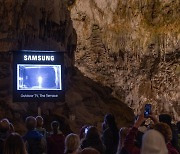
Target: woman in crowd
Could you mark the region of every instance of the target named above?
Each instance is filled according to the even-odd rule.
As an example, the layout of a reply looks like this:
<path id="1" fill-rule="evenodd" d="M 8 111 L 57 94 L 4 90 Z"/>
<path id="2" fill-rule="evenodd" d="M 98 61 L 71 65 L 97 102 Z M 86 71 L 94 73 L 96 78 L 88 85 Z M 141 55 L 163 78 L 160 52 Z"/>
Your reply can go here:
<path id="1" fill-rule="evenodd" d="M 105 148 L 101 141 L 97 128 L 93 126 L 90 126 L 88 129 L 84 140 L 82 141 L 81 148 L 82 149 L 89 147 L 91 147 L 97 150 L 102 154 L 104 154 L 105 150 Z"/>
<path id="2" fill-rule="evenodd" d="M 104 123 L 103 128 L 104 129 L 102 137 L 103 144 L 104 144 L 106 148 L 105 153 L 108 154 L 115 154 L 117 150 L 119 139 L 118 130 L 115 120 L 114 116 L 111 114 L 107 114 L 104 119 Z"/>
<path id="3" fill-rule="evenodd" d="M 149 130 L 144 134 L 142 144 L 141 154 L 168 154 L 168 152 L 165 142 L 164 138 L 158 131 L 154 130 Z"/>
<path id="4" fill-rule="evenodd" d="M 165 140 L 167 148 L 169 152 L 169 153 L 174 154 L 179 154 L 179 152 L 173 147 L 171 142 L 172 140 L 172 132 L 171 128 L 168 124 L 161 122 L 159 123 L 157 123 L 154 127 L 154 129 L 161 133 L 163 136 Z"/>
<path id="5" fill-rule="evenodd" d="M 78 154 L 79 150 L 80 143 L 80 139 L 78 135 L 72 133 L 68 135 L 65 140 L 65 154 Z"/>
<path id="6" fill-rule="evenodd" d="M 3 154 L 27 154 L 27 152 L 25 148 L 25 145 L 22 138 L 19 134 L 15 133 L 13 133 L 9 135 L 5 142 L 4 146 L 4 150 Z"/>
<path id="7" fill-rule="evenodd" d="M 138 131 L 138 129 L 141 125 L 146 119 L 145 117 L 144 119 L 144 114 L 141 114 L 138 118 L 134 125 L 130 130 L 127 135 L 124 143 L 124 147 L 126 150 L 127 151 L 132 154 L 140 154 L 141 148 L 136 146 L 134 140 L 135 142 L 136 135 Z M 169 154 L 180 154 L 175 149 L 170 143 L 171 138 L 172 140 L 172 132 L 170 128 L 167 124 L 163 123 L 156 123 L 157 122 L 156 120 L 155 124 L 156 122 L 154 129 L 158 131 L 161 135 L 162 134 L 165 139 L 166 143 L 166 147 L 168 150 Z M 151 143 L 152 141 L 152 145 L 154 140 L 155 141 L 159 140 L 154 137 L 156 136 L 152 136 L 153 139 L 148 141 L 151 147 Z M 150 118 L 153 120 L 152 115 Z M 142 144 L 144 144 L 144 141 L 142 141 Z M 163 133 L 164 132 L 166 133 Z"/>
<path id="8" fill-rule="evenodd" d="M 64 135 L 63 134 L 59 129 L 59 122 L 55 121 L 54 120 L 51 124 L 51 128 L 52 130 L 51 134 L 47 139 L 47 153 L 50 154 L 62 154 L 64 153 L 65 139 Z"/>
<path id="9" fill-rule="evenodd" d="M 120 129 L 119 134 L 119 140 L 118 149 L 116 154 L 126 154 L 127 153 L 123 147 L 124 147 L 124 141 L 128 132 L 129 129 L 125 127 L 124 127 Z"/>
<path id="10" fill-rule="evenodd" d="M 85 138 L 86 132 L 89 126 L 87 125 L 85 125 L 81 128 L 79 138 L 80 136 L 80 140 L 83 140 Z"/>
<path id="11" fill-rule="evenodd" d="M 173 124 L 172 123 L 172 119 L 171 115 L 167 114 L 160 114 L 159 117 L 159 122 L 162 122 L 168 124 L 170 126 L 172 133 L 172 137 L 171 142 L 172 146 L 178 149 L 178 133 L 175 125 Z"/>

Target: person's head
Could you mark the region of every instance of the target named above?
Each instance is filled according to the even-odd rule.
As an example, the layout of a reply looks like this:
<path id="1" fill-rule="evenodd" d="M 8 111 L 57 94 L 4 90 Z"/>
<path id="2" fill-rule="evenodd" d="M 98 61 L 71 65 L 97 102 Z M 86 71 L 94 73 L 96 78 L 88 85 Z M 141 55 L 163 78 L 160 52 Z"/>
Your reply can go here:
<path id="1" fill-rule="evenodd" d="M 96 127 L 92 126 L 91 126 L 87 128 L 89 129 L 88 130 L 86 134 L 85 139 L 91 139 L 89 140 L 94 139 L 92 140 L 97 139 L 98 141 L 99 137 L 99 133 Z"/>
<path id="2" fill-rule="evenodd" d="M 99 151 L 95 150 L 97 149 L 92 148 L 88 147 L 90 148 L 85 148 L 79 153 L 82 154 L 100 154 Z"/>
<path id="3" fill-rule="evenodd" d="M 140 148 L 141 148 L 142 144 L 142 140 L 144 133 L 140 131 L 138 131 L 136 137 L 135 141 L 135 145 Z"/>
<path id="4" fill-rule="evenodd" d="M 77 151 L 80 145 L 80 139 L 78 135 L 72 133 L 70 134 L 67 136 L 66 135 L 65 142 L 65 153 L 71 153 Z"/>
<path id="5" fill-rule="evenodd" d="M 57 134 L 59 129 L 59 122 L 57 121 L 53 121 L 51 124 L 51 128 L 54 134 Z"/>
<path id="6" fill-rule="evenodd" d="M 28 116 L 30 117 L 27 117 L 25 122 L 26 124 L 26 128 L 29 130 L 34 130 L 36 127 L 36 123 L 37 125 L 36 119 L 32 116 Z"/>
<path id="7" fill-rule="evenodd" d="M 168 152 L 165 142 L 164 138 L 158 131 L 151 129 L 153 130 L 148 130 L 143 136 L 142 146 L 141 150 L 141 154 L 168 154 Z"/>
<path id="8" fill-rule="evenodd" d="M 128 133 L 129 129 L 125 127 L 122 127 L 119 131 L 119 138 L 118 151 L 117 149 L 118 152 L 116 153 L 120 153 L 121 150 L 124 145 L 124 143 L 126 136 Z"/>
<path id="9" fill-rule="evenodd" d="M 169 125 L 171 125 L 172 117 L 168 114 L 160 114 L 159 117 L 159 122 L 161 122 L 165 123 Z"/>
<path id="10" fill-rule="evenodd" d="M 158 122 L 155 126 L 154 124 L 154 129 L 160 132 L 164 137 L 166 143 L 170 142 L 172 139 L 172 131 L 169 125 L 165 123 L 161 122 L 159 124 Z"/>
<path id="11" fill-rule="evenodd" d="M 122 127 L 119 131 L 119 139 L 122 146 L 124 145 L 124 141 L 126 137 L 126 136 L 128 133 L 129 129 L 126 127 Z"/>
<path id="12" fill-rule="evenodd" d="M 0 122 L 0 132 L 5 133 L 9 131 L 10 129 L 10 123 L 8 119 L 2 119 Z"/>
<path id="13" fill-rule="evenodd" d="M 81 128 L 80 132 L 80 136 L 79 134 L 80 139 L 83 139 L 85 136 L 85 130 L 88 129 L 88 125 L 85 125 Z"/>
<path id="14" fill-rule="evenodd" d="M 102 131 L 104 131 L 108 128 L 106 122 L 105 124 L 105 120 L 102 124 Z"/>
<path id="15" fill-rule="evenodd" d="M 115 144 L 118 144 L 119 140 L 118 129 L 115 121 L 115 117 L 111 114 L 106 114 L 105 117 L 104 121 L 105 121 L 106 126 L 108 127 L 111 132 L 113 136 L 113 141 L 114 139 Z"/>
<path id="16" fill-rule="evenodd" d="M 104 119 L 105 123 L 108 127 L 110 127 L 115 124 L 115 119 L 113 115 L 111 114 L 106 114 Z"/>
<path id="17" fill-rule="evenodd" d="M 10 130 L 11 134 L 12 132 L 16 132 L 15 131 L 14 127 L 12 123 L 10 123 Z"/>
<path id="18" fill-rule="evenodd" d="M 43 118 L 41 116 L 37 116 L 36 118 L 37 124 L 37 128 L 41 128 L 42 127 L 44 123 L 43 122 Z"/>
<path id="19" fill-rule="evenodd" d="M 3 154 L 27 154 L 23 140 L 20 135 L 16 133 L 12 133 L 12 135 L 11 133 L 5 141 L 4 148 L 3 152 L 4 150 Z"/>

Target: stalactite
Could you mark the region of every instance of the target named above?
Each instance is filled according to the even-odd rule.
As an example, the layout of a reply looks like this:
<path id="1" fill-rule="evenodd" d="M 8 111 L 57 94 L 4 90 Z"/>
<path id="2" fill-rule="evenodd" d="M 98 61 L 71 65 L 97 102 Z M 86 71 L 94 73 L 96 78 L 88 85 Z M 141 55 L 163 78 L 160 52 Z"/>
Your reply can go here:
<path id="1" fill-rule="evenodd" d="M 152 96 L 152 100 L 156 108 L 156 112 L 160 111 L 164 111 L 162 101 L 163 93 L 166 93 L 167 105 L 173 98 L 169 95 L 172 88 L 177 95 L 176 86 L 178 82 L 173 80 L 178 76 L 173 74 L 174 68 L 173 68 L 177 60 L 168 55 L 172 52 L 174 56 L 178 51 L 175 50 L 179 48 L 178 28 L 179 16 L 176 7 L 180 6 L 178 1 L 173 2 L 156 0 L 119 0 L 116 10 L 114 12 L 108 11 L 110 6 L 105 4 L 107 8 L 106 10 L 102 10 L 104 15 L 104 20 L 100 20 L 101 13 L 97 12 L 98 6 L 89 5 L 92 7 L 85 10 L 71 8 L 71 14 L 73 15 L 81 11 L 90 20 L 82 21 L 75 21 L 75 28 L 79 30 L 79 36 L 81 39 L 81 44 L 83 44 L 83 39 L 87 41 L 86 45 L 88 41 L 83 34 L 83 32 L 89 33 L 88 28 L 95 22 L 102 28 L 100 36 L 103 44 L 109 51 L 100 55 L 102 59 L 98 64 L 98 68 L 103 66 L 103 72 L 94 71 L 93 67 L 96 67 L 93 62 L 93 56 L 91 50 L 83 50 L 84 56 L 82 62 L 79 58 L 78 61 L 77 67 L 82 68 L 82 72 L 87 73 L 91 78 L 97 80 L 96 75 L 101 76 L 107 80 L 102 82 L 106 85 L 122 88 L 125 92 L 127 98 L 126 103 L 134 108 L 136 113 L 138 112 L 138 107 L 144 103 L 143 101 L 147 101 L 148 97 Z M 146 84 L 150 82 L 150 88 L 151 94 L 140 93 L 139 91 L 145 91 L 149 88 L 143 88 L 142 81 Z M 111 75 L 113 82 L 104 75 L 110 68 L 114 75 Z M 173 10 L 171 20 L 167 19 L 164 11 L 168 11 Z M 113 18 L 112 23 L 106 22 L 107 14 Z M 92 61 L 90 62 L 86 60 L 86 55 L 92 55 Z M 87 62 L 91 63 L 91 69 L 85 66 Z M 142 100 L 141 101 L 133 94 L 137 93 Z M 84 4 L 77 0 L 76 6 Z M 166 10 L 164 10 L 167 4 L 170 7 Z M 123 58 L 121 58 L 120 53 L 123 53 Z M 80 25 L 86 24 L 86 28 Z M 93 16 L 91 20 L 91 12 Z M 78 50 L 78 54 L 82 53 Z M 114 89 L 114 93 L 116 93 L 116 89 Z M 93 13 L 96 9 L 96 14 Z M 177 112 L 176 108 L 174 113 Z M 104 55 L 107 58 L 103 58 Z"/>

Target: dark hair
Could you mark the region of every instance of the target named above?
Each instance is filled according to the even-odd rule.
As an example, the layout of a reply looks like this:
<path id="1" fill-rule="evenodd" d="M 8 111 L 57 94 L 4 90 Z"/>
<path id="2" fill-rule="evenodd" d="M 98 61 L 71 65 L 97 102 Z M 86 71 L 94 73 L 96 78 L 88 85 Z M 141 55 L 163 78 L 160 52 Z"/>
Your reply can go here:
<path id="1" fill-rule="evenodd" d="M 160 132 L 164 137 L 166 143 L 167 143 L 172 140 L 172 131 L 169 125 L 165 123 L 161 122 L 159 123 L 157 123 L 154 127 L 154 129 Z"/>
<path id="2" fill-rule="evenodd" d="M 85 137 L 87 139 L 100 139 L 99 136 L 99 134 L 97 128 L 93 126 L 89 126 L 91 127 L 88 127 L 88 129 L 87 133 Z"/>
<path id="3" fill-rule="evenodd" d="M 85 125 L 81 128 L 79 136 L 81 140 L 83 137 L 84 139 L 85 129 L 88 128 L 88 125 Z"/>
<path id="4" fill-rule="evenodd" d="M 106 114 L 105 117 L 105 122 L 109 128 L 113 135 L 113 138 L 116 144 L 118 144 L 119 138 L 118 129 L 116 124 L 114 115 L 110 114 Z"/>
<path id="5" fill-rule="evenodd" d="M 51 127 L 52 129 L 54 134 L 57 134 L 58 132 L 59 126 L 59 122 L 58 121 L 54 121 L 51 123 Z"/>
<path id="6" fill-rule="evenodd" d="M 36 120 L 33 116 L 30 116 L 26 118 L 26 122 L 24 123 L 26 123 L 26 127 L 28 130 L 32 130 L 36 128 L 37 121 Z"/>
<path id="7" fill-rule="evenodd" d="M 11 133 L 5 141 L 4 147 L 3 154 L 27 154 L 25 147 L 25 145 L 22 138 L 19 134 L 15 133 L 12 133 L 12 135 Z"/>
<path id="8" fill-rule="evenodd" d="M 10 129 L 10 125 L 9 120 L 5 118 L 6 119 L 2 119 L 0 122 L 0 131 L 4 133 L 8 132 Z"/>
<path id="9" fill-rule="evenodd" d="M 37 127 L 42 127 L 43 125 L 43 120 L 42 116 L 37 116 L 36 119 L 37 123 Z"/>
<path id="10" fill-rule="evenodd" d="M 170 127 L 171 125 L 172 117 L 168 114 L 160 114 L 159 117 L 159 122 L 162 122 L 168 124 Z"/>
<path id="11" fill-rule="evenodd" d="M 136 137 L 135 141 L 135 145 L 139 148 L 141 148 L 142 144 L 142 141 L 144 133 L 140 131 L 138 131 Z"/>
<path id="12" fill-rule="evenodd" d="M 97 150 L 101 153 L 104 151 L 104 147 L 100 138 L 97 128 L 93 126 L 89 126 L 91 127 L 88 127 L 88 130 L 86 134 L 85 138 L 82 142 L 81 147 L 83 149 L 87 147 L 91 147 L 96 149 Z"/>
<path id="13" fill-rule="evenodd" d="M 124 142 L 129 130 L 130 129 L 126 127 L 122 127 L 119 131 L 119 142 L 117 150 L 117 154 L 119 154 L 124 146 Z"/>

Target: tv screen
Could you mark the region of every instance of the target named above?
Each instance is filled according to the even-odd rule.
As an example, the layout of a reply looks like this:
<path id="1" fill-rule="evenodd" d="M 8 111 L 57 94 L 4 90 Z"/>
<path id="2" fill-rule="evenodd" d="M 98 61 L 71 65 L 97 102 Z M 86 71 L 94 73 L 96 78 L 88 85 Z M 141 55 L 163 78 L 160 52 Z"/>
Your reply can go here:
<path id="1" fill-rule="evenodd" d="M 63 101 L 65 100 L 64 79 L 64 53 L 60 52 L 52 51 L 37 51 L 35 50 L 31 51 L 27 50 L 25 51 L 14 51 L 13 54 L 13 75 L 14 77 L 13 82 L 14 80 L 13 87 L 13 98 L 14 102 L 22 102 L 26 101 L 31 102 L 31 101 L 36 102 L 43 102 L 41 101 L 50 102 Z"/>
<path id="2" fill-rule="evenodd" d="M 61 82 L 61 65 L 49 65 L 23 64 L 18 64 L 17 67 L 17 90 L 62 90 Z"/>

